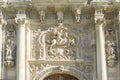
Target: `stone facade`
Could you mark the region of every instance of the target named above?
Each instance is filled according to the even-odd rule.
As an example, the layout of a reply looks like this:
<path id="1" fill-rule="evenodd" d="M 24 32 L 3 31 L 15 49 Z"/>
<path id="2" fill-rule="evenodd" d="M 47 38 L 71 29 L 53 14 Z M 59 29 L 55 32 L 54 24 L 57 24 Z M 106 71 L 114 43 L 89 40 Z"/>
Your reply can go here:
<path id="1" fill-rule="evenodd" d="M 119 40 L 120 34 L 120 0 L 0 0 L 0 79 L 5 80 L 120 80 L 120 44 Z"/>

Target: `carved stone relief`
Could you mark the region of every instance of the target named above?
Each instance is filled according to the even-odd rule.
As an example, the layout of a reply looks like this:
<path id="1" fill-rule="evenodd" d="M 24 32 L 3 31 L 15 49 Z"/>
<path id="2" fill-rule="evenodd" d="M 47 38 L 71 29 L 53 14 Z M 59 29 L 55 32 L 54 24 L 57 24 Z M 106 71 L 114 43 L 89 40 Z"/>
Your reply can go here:
<path id="1" fill-rule="evenodd" d="M 39 14 L 40 16 L 40 21 L 41 23 L 45 23 L 46 18 L 45 11 L 46 10 L 40 10 Z"/>
<path id="2" fill-rule="evenodd" d="M 110 67 L 114 67 L 117 63 L 117 46 L 116 42 L 117 42 L 115 31 L 113 29 L 111 30 L 112 29 L 106 31 L 106 39 L 105 43 L 107 43 L 105 45 L 106 51 L 107 65 Z"/>
<path id="3" fill-rule="evenodd" d="M 103 11 L 104 17 L 104 23 L 105 29 L 104 27 L 105 31 L 105 43 L 106 55 L 107 63 L 108 67 L 112 67 L 111 68 L 115 67 L 118 61 L 117 62 L 118 49 L 118 45 L 117 47 L 118 42 L 118 38 L 117 40 L 118 35 L 117 31 L 118 27 L 118 17 L 117 19 L 119 11 L 117 6 L 111 5 L 113 4 L 109 4 L 105 7 L 104 7 Z"/>
<path id="4" fill-rule="evenodd" d="M 41 47 L 42 49 L 42 45 L 39 44 L 39 39 L 38 38 L 41 33 L 41 30 L 39 29 L 35 30 L 33 32 L 32 45 L 33 43 L 32 48 L 33 48 L 32 53 L 34 54 L 31 54 L 31 58 L 34 59 L 38 59 L 43 58 L 43 54 L 39 54 L 44 52 L 42 51 Z M 40 48 L 40 49 L 39 50 L 39 48 Z"/>
<path id="5" fill-rule="evenodd" d="M 7 28 L 6 34 L 6 38 L 5 51 L 5 66 L 8 67 L 14 67 L 15 65 L 15 60 L 16 56 L 15 58 L 16 54 L 16 34 L 15 29 L 13 25 L 11 25 L 10 25 L 8 30 Z"/>
<path id="6" fill-rule="evenodd" d="M 82 80 L 86 79 L 85 80 L 87 79 L 87 75 L 86 77 L 85 74 L 87 72 L 78 71 L 80 70 L 74 69 L 76 68 L 74 64 L 69 65 L 67 66 L 63 65 L 59 65 L 53 64 L 55 65 L 48 63 L 50 64 L 30 64 L 30 69 L 29 67 L 31 78 L 30 76 L 30 80 L 34 80 L 41 79 L 44 77 L 51 75 L 49 74 L 63 73 L 63 74 L 69 72 L 69 75 L 71 71 L 72 73 L 70 74 L 77 76 L 75 77 L 80 77 L 80 75 L 85 75 L 81 77 Z M 89 70 L 89 68 L 86 64 L 86 70 Z M 92 72 L 92 69 L 91 70 Z M 75 75 L 76 74 L 78 75 Z"/>
<path id="7" fill-rule="evenodd" d="M 75 19 L 75 23 L 79 23 L 80 22 L 80 18 L 82 17 L 80 17 L 81 13 L 81 10 L 78 8 L 77 7 L 74 11 Z"/>
<path id="8" fill-rule="evenodd" d="M 39 44 L 36 45 L 36 46 L 38 45 L 39 47 L 39 59 L 46 58 L 44 59 L 51 60 L 74 60 L 76 57 L 77 51 L 76 53 L 77 40 L 78 42 L 77 37 L 74 33 L 71 33 L 69 29 L 66 27 L 64 27 L 61 23 L 59 26 L 55 28 L 51 27 L 47 30 L 45 31 L 34 32 L 33 35 L 34 33 L 34 37 L 36 37 Z M 33 46 L 34 48 L 34 45 Z"/>
<path id="9" fill-rule="evenodd" d="M 52 66 L 49 64 L 43 64 L 35 65 L 37 64 L 34 64 L 30 65 L 29 72 L 30 70 L 30 79 L 33 80 L 33 79 L 38 73 L 46 68 Z"/>
<path id="10" fill-rule="evenodd" d="M 41 27 L 34 30 L 33 31 L 32 44 L 32 48 L 31 59 L 38 59 L 42 60 L 40 59 L 55 60 L 73 60 L 83 58 L 81 59 L 89 60 L 93 60 L 94 58 L 93 54 L 95 51 L 95 50 L 93 51 L 93 45 L 95 45 L 95 39 L 94 41 L 95 37 L 93 36 L 94 34 L 94 27 L 92 26 L 86 29 L 86 28 L 83 27 L 85 26 L 81 26 L 81 28 L 77 27 L 74 27 L 70 26 L 70 28 L 67 24 L 68 27 L 64 26 L 61 24 L 59 26 L 55 27 Z M 53 24 L 52 26 L 54 26 Z"/>

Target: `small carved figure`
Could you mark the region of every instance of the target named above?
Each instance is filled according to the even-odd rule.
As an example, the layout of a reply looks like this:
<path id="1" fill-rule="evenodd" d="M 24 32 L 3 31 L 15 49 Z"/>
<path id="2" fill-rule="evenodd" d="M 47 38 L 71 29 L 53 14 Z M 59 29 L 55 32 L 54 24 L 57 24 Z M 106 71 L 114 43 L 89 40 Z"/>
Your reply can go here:
<path id="1" fill-rule="evenodd" d="M 79 8 L 76 8 L 74 13 L 75 15 L 75 23 L 79 23 L 80 21 L 80 16 L 81 12 Z"/>
<path id="2" fill-rule="evenodd" d="M 107 41 L 106 47 L 106 51 L 107 63 L 109 67 L 111 67 L 115 66 L 116 62 L 116 57 L 115 50 L 114 45 L 115 47 L 115 43 L 111 41 Z"/>
<path id="3" fill-rule="evenodd" d="M 39 14 L 40 14 L 40 20 L 43 24 L 44 23 L 46 19 L 45 12 L 44 10 L 41 10 Z"/>
<path id="4" fill-rule="evenodd" d="M 6 56 L 11 56 L 12 52 L 11 49 L 12 51 L 11 45 L 9 45 L 10 43 L 9 39 L 8 42 L 9 44 L 6 45 Z"/>
<path id="5" fill-rule="evenodd" d="M 108 41 L 106 45 L 106 50 L 107 56 L 110 56 L 114 54 L 114 47 L 113 49 L 114 43 L 109 41 Z"/>
<path id="6" fill-rule="evenodd" d="M 68 30 L 67 29 L 63 27 L 61 23 L 60 24 L 58 27 L 59 28 L 54 29 L 54 33 L 56 36 L 56 38 L 52 40 L 52 45 L 50 46 L 61 45 L 65 45 L 67 43 L 68 33 L 64 30 Z"/>
<path id="7" fill-rule="evenodd" d="M 14 66 L 15 62 L 15 45 L 14 41 L 13 41 L 9 39 L 8 40 L 8 41 L 6 45 L 6 49 L 5 60 L 5 64 L 7 67 L 11 67 Z"/>

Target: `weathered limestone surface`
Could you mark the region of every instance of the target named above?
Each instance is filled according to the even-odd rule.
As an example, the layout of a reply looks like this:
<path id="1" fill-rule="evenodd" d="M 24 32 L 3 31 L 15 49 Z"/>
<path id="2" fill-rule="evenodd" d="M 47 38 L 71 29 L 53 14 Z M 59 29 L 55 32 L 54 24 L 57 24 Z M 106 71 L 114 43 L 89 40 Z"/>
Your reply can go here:
<path id="1" fill-rule="evenodd" d="M 119 55 L 120 49 L 119 39 L 120 30 L 119 26 L 120 18 L 120 1 L 118 0 L 0 0 L 0 79 L 11 80 L 119 80 L 120 78 L 120 53 Z"/>

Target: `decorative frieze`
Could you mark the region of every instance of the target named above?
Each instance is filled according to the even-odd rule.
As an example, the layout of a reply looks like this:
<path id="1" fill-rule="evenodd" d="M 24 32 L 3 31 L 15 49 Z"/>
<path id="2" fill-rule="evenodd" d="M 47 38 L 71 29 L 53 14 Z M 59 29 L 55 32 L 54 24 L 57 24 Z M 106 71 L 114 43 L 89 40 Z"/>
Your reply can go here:
<path id="1" fill-rule="evenodd" d="M 43 72 L 47 73 L 48 74 L 50 73 L 47 71 L 51 71 L 47 69 L 51 69 L 54 71 L 55 69 L 55 71 L 58 73 L 63 73 L 71 71 L 74 69 L 75 69 L 79 72 L 81 72 L 77 75 L 82 74 L 83 75 L 92 73 L 93 69 L 93 68 L 92 64 L 88 63 L 89 64 L 81 63 L 73 64 L 69 64 L 68 66 L 68 63 L 66 67 L 66 65 L 54 64 L 52 62 L 50 63 L 40 63 L 42 64 L 33 63 L 29 65 L 30 67 L 29 66 L 30 76 L 31 74 L 30 80 L 36 79 L 38 76 L 40 79 L 40 75 L 41 75 L 45 74 Z M 53 69 L 51 68 L 54 68 L 54 70 Z M 39 73 L 39 77 L 38 75 Z"/>

